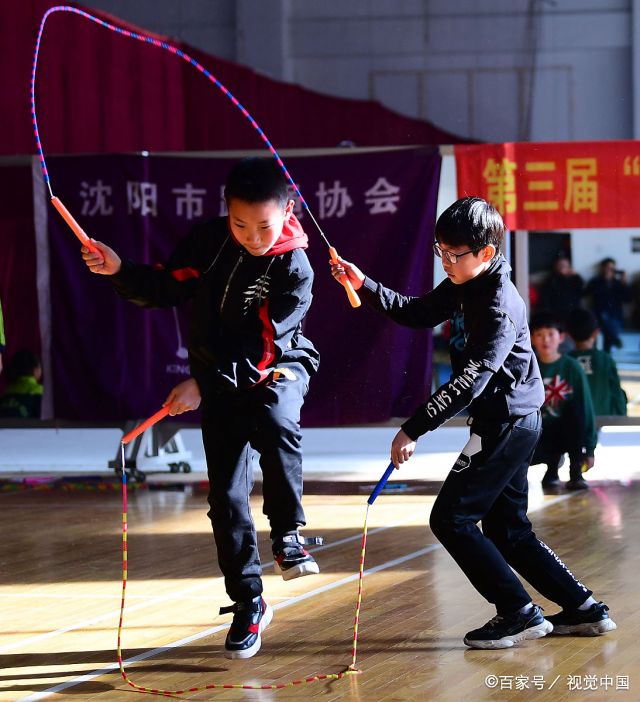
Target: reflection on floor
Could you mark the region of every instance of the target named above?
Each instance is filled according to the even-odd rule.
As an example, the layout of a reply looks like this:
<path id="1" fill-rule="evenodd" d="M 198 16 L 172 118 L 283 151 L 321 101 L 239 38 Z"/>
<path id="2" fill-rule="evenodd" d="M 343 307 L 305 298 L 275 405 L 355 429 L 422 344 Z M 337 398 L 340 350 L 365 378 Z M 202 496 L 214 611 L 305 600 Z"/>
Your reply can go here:
<path id="1" fill-rule="evenodd" d="M 357 662 L 362 674 L 352 679 L 273 691 L 219 690 L 189 695 L 192 700 L 219 699 L 225 702 L 319 699 L 334 702 L 438 702 L 551 701 L 570 702 L 582 689 L 586 699 L 636 701 L 640 664 L 637 574 L 640 570 L 640 522 L 637 509 L 639 483 L 596 485 L 586 493 L 550 495 L 532 490 L 531 516 L 536 532 L 611 609 L 619 630 L 600 638 L 548 637 L 501 651 L 470 651 L 461 642 L 465 632 L 487 621 L 495 612 L 473 589 L 427 527 L 435 486 L 407 479 L 406 487 L 380 496 L 369 513 L 369 532 Z M 285 582 L 272 571 L 268 527 L 258 495 L 252 501 L 263 565 L 265 594 L 275 611 L 274 621 L 264 633 L 262 650 L 250 661 L 227 661 L 221 652 L 230 616 L 218 616 L 218 607 L 228 603 L 215 554 L 202 491 L 138 490 L 129 499 L 128 578 L 123 640 L 127 671 L 136 684 L 173 689 L 210 684 L 268 684 L 344 670 L 351 660 L 354 611 L 367 485 L 335 473 L 331 481 L 308 482 L 305 503 L 309 535 L 323 534 L 327 545 L 312 549 L 321 569 L 320 575 Z M 6 536 L 0 575 L 0 702 L 33 701 L 55 695 L 55 699 L 109 702 L 123 702 L 134 694 L 116 673 L 114 651 L 121 587 L 121 505 L 118 493 L 31 491 L 0 494 L 0 528 Z M 532 591 L 532 597 L 551 615 L 559 608 Z"/>

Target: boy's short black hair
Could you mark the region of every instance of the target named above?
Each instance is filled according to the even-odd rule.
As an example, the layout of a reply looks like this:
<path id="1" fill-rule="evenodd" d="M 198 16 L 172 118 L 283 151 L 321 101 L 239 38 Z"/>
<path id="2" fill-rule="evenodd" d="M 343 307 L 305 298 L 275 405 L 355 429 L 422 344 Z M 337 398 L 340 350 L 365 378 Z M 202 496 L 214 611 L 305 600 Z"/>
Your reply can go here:
<path id="1" fill-rule="evenodd" d="M 577 342 L 587 341 L 598 328 L 598 323 L 594 314 L 587 309 L 578 308 L 571 312 L 567 320 L 567 330 L 571 337 Z"/>
<path id="2" fill-rule="evenodd" d="M 530 323 L 530 331 L 533 332 L 539 329 L 546 328 L 555 329 L 564 334 L 565 329 L 564 324 L 551 312 L 545 311 L 541 311 L 532 316 Z"/>
<path id="3" fill-rule="evenodd" d="M 249 203 L 261 203 L 271 201 L 277 201 L 280 206 L 284 208 L 290 198 L 288 181 L 275 159 L 271 157 L 249 157 L 241 160 L 234 165 L 228 175 L 224 191 L 225 198 L 228 204 L 234 198 Z"/>
<path id="4" fill-rule="evenodd" d="M 436 223 L 435 232 L 435 237 L 438 243 L 444 243 L 454 246 L 467 246 L 471 249 L 479 249 L 491 244 L 499 251 L 505 230 L 505 226 L 500 214 L 491 204 L 479 197 L 466 197 L 456 201 L 441 214 Z"/>
<path id="5" fill-rule="evenodd" d="M 6 372 L 7 377 L 10 381 L 14 381 L 21 377 L 31 375 L 41 364 L 38 355 L 26 349 L 21 349 L 13 354 L 7 363 Z"/>

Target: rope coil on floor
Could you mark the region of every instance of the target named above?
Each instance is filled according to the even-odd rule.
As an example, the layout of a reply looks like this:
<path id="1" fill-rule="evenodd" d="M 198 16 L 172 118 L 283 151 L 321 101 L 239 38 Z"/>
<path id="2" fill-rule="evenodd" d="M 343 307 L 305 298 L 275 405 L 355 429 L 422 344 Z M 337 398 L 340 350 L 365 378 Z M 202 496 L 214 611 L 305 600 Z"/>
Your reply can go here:
<path id="1" fill-rule="evenodd" d="M 122 637 L 127 579 L 128 579 L 128 551 L 127 547 L 128 527 L 127 496 L 127 478 L 125 462 L 125 445 L 152 424 L 151 418 L 157 421 L 167 414 L 161 410 L 124 437 L 121 444 L 122 486 L 122 593 L 117 636 L 117 660 L 123 680 L 131 687 L 139 692 L 164 696 L 179 695 L 213 689 L 267 689 L 276 690 L 320 681 L 337 680 L 360 673 L 356 666 L 359 622 L 362 600 L 369 509 L 385 485 L 394 468 L 393 463 L 391 463 L 371 494 L 367 502 L 363 531 L 359 569 L 357 599 L 354 620 L 351 662 L 345 670 L 338 673 L 320 674 L 292 680 L 285 683 L 276 683 L 257 685 L 238 683 L 213 683 L 176 690 L 171 690 L 141 686 L 131 680 L 125 668 L 122 653 Z"/>

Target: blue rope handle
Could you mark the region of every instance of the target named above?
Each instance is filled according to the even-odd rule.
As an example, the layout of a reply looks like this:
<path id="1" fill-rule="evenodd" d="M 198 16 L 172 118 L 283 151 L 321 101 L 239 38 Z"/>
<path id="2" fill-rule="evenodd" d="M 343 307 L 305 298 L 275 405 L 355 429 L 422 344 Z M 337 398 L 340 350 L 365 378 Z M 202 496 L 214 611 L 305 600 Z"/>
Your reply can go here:
<path id="1" fill-rule="evenodd" d="M 393 462 L 390 463 L 385 472 L 375 487 L 367 501 L 368 505 L 372 505 L 380 493 L 384 488 L 395 467 Z"/>

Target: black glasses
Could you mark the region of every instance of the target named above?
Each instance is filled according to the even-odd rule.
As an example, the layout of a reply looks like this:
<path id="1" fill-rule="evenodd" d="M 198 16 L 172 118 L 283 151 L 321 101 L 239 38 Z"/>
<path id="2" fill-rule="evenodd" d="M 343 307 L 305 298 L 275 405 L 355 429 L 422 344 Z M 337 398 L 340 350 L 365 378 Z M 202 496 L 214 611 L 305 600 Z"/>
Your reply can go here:
<path id="1" fill-rule="evenodd" d="M 439 258 L 446 258 L 447 261 L 452 264 L 456 264 L 460 258 L 469 254 L 479 251 L 485 247 L 480 247 L 476 248 L 460 253 L 455 253 L 448 251 L 443 251 L 440 247 L 438 243 L 434 243 L 433 248 L 435 255 Z"/>

